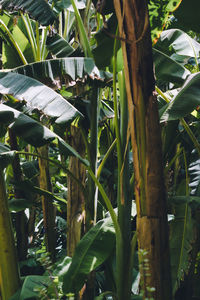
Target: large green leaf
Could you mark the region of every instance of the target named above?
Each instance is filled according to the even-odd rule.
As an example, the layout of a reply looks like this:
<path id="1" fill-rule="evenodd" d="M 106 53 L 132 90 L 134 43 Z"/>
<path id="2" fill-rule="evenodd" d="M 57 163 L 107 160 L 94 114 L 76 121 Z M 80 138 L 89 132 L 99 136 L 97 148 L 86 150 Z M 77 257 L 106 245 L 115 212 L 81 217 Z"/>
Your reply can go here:
<path id="1" fill-rule="evenodd" d="M 200 105 L 200 88 L 199 90 L 200 82 L 200 72 L 197 73 L 193 74 L 192 74 L 188 77 L 183 86 L 180 90 L 179 92 L 166 107 L 162 114 L 161 119 L 160 117 L 161 122 L 172 120 L 175 120 L 184 117 L 190 113 L 199 105 Z"/>
<path id="2" fill-rule="evenodd" d="M 21 290 L 17 291 L 18 292 L 9 299 L 12 300 L 33 300 L 40 299 L 39 290 L 43 289 L 41 288 L 46 288 L 46 289 L 52 284 L 52 280 L 47 276 L 31 275 L 25 277 Z"/>
<path id="3" fill-rule="evenodd" d="M 63 283 L 63 289 L 64 293 L 73 292 L 78 292 L 83 285 L 89 273 L 96 268 L 106 260 L 110 254 L 113 249 L 115 240 L 115 233 L 113 224 L 110 218 L 108 219 L 99 221 L 81 240 L 77 246 L 73 257 L 72 262 L 68 270 L 62 275 Z"/>
<path id="4" fill-rule="evenodd" d="M 161 35 L 156 45 L 156 48 L 166 53 L 170 52 L 172 55 L 171 57 L 175 59 L 179 59 L 179 61 L 181 61 L 186 64 L 188 59 L 192 57 L 197 59 L 200 55 L 200 44 L 183 31 L 178 29 L 168 29 L 170 30 L 165 30 Z M 172 54 L 175 52 L 176 56 Z"/>
<path id="5" fill-rule="evenodd" d="M 60 95 L 50 88 L 46 86 L 38 81 L 29 77 L 20 74 L 9 72 L 0 72 L 0 93 L 12 95 L 19 100 L 25 101 L 30 109 L 36 109 L 50 117 L 55 119 L 55 122 L 59 124 L 67 122 L 73 120 L 76 116 L 81 115 L 75 107 L 74 107 L 68 102 Z"/>
<path id="6" fill-rule="evenodd" d="M 153 56 L 155 68 L 155 72 L 156 78 L 157 80 L 161 80 L 168 83 L 171 82 L 179 85 L 183 84 L 183 83 L 187 77 L 191 74 L 186 68 L 177 62 L 175 60 L 165 53 L 157 49 L 153 48 Z"/>
<path id="7" fill-rule="evenodd" d="M 49 25 L 53 23 L 55 21 L 56 17 L 46 0 L 0 0 L 0 4 L 1 8 L 10 11 L 22 10 L 28 13 L 40 23 L 43 25 Z"/>
<path id="8" fill-rule="evenodd" d="M 55 0 L 55 5 L 54 9 L 58 12 L 60 12 L 64 10 L 65 9 L 70 10 L 68 11 L 72 11 L 74 12 L 73 6 L 72 5 L 71 0 L 57 0 L 56 2 Z M 86 0 L 77 0 L 76 3 L 76 5 L 79 10 L 81 9 L 85 9 L 86 5 Z"/>
<path id="9" fill-rule="evenodd" d="M 4 14 L 0 16 L 0 21 L 5 25 L 0 27 L 0 34 L 3 41 L 2 50 L 2 61 L 4 69 L 9 68 L 13 68 L 24 64 L 22 60 L 21 60 L 18 52 L 15 46 L 15 42 L 19 47 L 19 48 L 23 54 L 27 61 L 29 63 L 34 61 L 34 58 L 32 50 L 30 43 L 28 39 L 27 33 L 24 27 L 24 24 L 21 17 L 19 17 L 16 22 L 15 16 L 7 14 Z"/>
<path id="10" fill-rule="evenodd" d="M 75 156 L 80 159 L 82 163 L 88 166 L 89 165 L 88 161 L 82 158 L 75 150 L 56 134 L 38 122 L 26 115 L 10 107 L 0 103 L 0 110 L 1 116 L 8 115 L 8 111 L 13 113 L 13 121 L 10 117 L 9 123 L 12 123 L 8 126 L 14 131 L 14 133 L 18 136 L 24 139 L 28 143 L 36 147 L 39 147 L 45 144 L 50 142 L 55 139 L 57 139 L 60 147 L 60 152 L 65 155 Z M 0 162 L 3 161 L 3 166 L 4 168 L 5 158 L 7 159 L 6 161 L 10 162 L 16 151 L 7 151 L 0 154 Z M 0 123 L 2 121 L 0 118 Z M 5 119 L 3 116 L 3 120 Z"/>
<path id="11" fill-rule="evenodd" d="M 58 34 L 52 36 L 48 36 L 46 43 L 47 49 L 54 55 L 58 58 L 67 57 L 71 55 L 75 50 L 65 39 Z"/>
<path id="12" fill-rule="evenodd" d="M 69 83 L 73 84 L 76 81 L 80 81 L 80 80 L 84 81 L 88 79 L 96 82 L 105 83 L 106 81 L 111 79 L 111 76 L 107 73 L 98 69 L 94 64 L 94 60 L 90 58 L 78 57 L 66 57 L 68 58 L 53 59 L 47 60 L 40 62 L 30 64 L 26 66 L 21 67 L 11 70 L 13 71 L 36 79 L 41 81 L 47 79 L 53 83 L 60 78 L 65 78 L 66 84 Z"/>
<path id="13" fill-rule="evenodd" d="M 107 27 L 109 28 L 105 29 L 104 27 L 102 28 L 95 34 L 95 38 L 97 42 L 97 47 L 95 47 L 92 51 L 95 60 L 95 64 L 100 68 L 104 68 L 108 66 L 110 66 L 112 57 L 113 57 L 113 52 L 115 39 L 108 34 L 114 35 L 116 34 L 117 26 L 117 19 L 115 14 L 114 14 L 108 19 L 107 23 Z"/>
<path id="14" fill-rule="evenodd" d="M 193 224 L 191 216 L 191 208 L 186 204 L 178 204 L 175 209 L 175 218 L 170 224 L 170 246 L 171 268 L 172 280 L 173 294 L 177 289 L 181 279 L 183 279 L 184 274 L 187 273 L 190 262 L 189 261 L 189 254 L 191 250 L 192 246 L 193 238 Z"/>

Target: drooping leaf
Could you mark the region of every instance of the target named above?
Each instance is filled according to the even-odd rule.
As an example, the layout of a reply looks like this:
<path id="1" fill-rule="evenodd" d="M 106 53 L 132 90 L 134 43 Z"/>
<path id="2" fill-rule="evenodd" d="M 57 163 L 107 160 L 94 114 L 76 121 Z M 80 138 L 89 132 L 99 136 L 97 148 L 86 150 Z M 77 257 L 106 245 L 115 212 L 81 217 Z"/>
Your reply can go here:
<path id="1" fill-rule="evenodd" d="M 24 209 L 29 208 L 33 206 L 33 202 L 26 199 L 12 199 L 8 201 L 8 206 L 10 211 L 18 212 L 21 211 L 26 210 Z"/>
<path id="2" fill-rule="evenodd" d="M 19 100 L 26 102 L 29 108 L 33 110 L 36 109 L 52 118 L 54 118 L 56 123 L 62 123 L 72 121 L 76 116 L 81 115 L 76 108 L 69 103 L 60 95 L 50 88 L 46 86 L 38 81 L 29 77 L 20 74 L 9 72 L 0 72 L 0 93 L 12 95 Z"/>
<path id="3" fill-rule="evenodd" d="M 39 291 L 34 290 L 46 287 L 45 288 L 47 289 L 48 285 L 50 285 L 52 282 L 49 276 L 29 275 L 31 276 L 26 276 L 26 277 L 22 286 L 20 296 L 20 300 L 35 299 L 39 299 Z"/>
<path id="4" fill-rule="evenodd" d="M 93 56 L 94 56 L 95 64 L 100 68 L 105 68 L 106 66 L 110 66 L 112 57 L 113 57 L 113 51 L 115 39 L 111 36 L 115 36 L 117 28 L 117 19 L 115 14 L 114 14 L 108 19 L 107 24 L 108 29 L 107 27 L 106 31 L 104 27 L 99 30 L 95 35 L 95 38 L 97 42 L 97 47 L 92 50 Z"/>
<path id="5" fill-rule="evenodd" d="M 187 273 L 190 264 L 189 257 L 190 252 L 192 248 L 193 236 L 193 224 L 191 214 L 191 208 L 186 204 L 178 204 L 175 209 L 175 218 L 170 224 L 170 246 L 171 268 L 172 280 L 173 294 L 175 293 L 179 285 L 180 281 L 184 278 L 184 274 Z"/>
<path id="6" fill-rule="evenodd" d="M 105 261 L 108 257 L 113 249 L 115 240 L 115 234 L 113 224 L 109 217 L 109 219 L 99 221 L 81 240 L 77 246 L 73 257 L 72 262 L 68 270 L 62 275 L 63 283 L 63 290 L 65 293 L 72 292 L 78 292 L 83 285 L 89 273 Z"/>
<path id="7" fill-rule="evenodd" d="M 1 8 L 6 10 L 11 11 L 21 10 L 27 12 L 41 24 L 45 26 L 53 24 L 53 23 L 56 19 L 56 17 L 52 10 L 47 1 L 43 0 L 0 0 L 0 4 Z"/>
<path id="8" fill-rule="evenodd" d="M 54 55 L 58 58 L 62 58 L 70 56 L 75 50 L 65 39 L 58 34 L 55 35 L 47 37 L 46 45 L 48 50 Z"/>
<path id="9" fill-rule="evenodd" d="M 53 83 L 60 78 L 65 78 L 65 84 L 69 83 L 72 84 L 80 80 L 84 81 L 88 79 L 96 82 L 96 83 L 100 82 L 100 84 L 105 83 L 111 79 L 111 76 L 107 73 L 98 69 L 94 64 L 94 60 L 90 58 L 78 57 L 67 57 L 69 58 L 52 59 L 30 64 L 26 66 L 13 69 L 12 71 L 34 78 L 41 81 L 44 79 L 50 79 L 48 80 Z"/>
<path id="10" fill-rule="evenodd" d="M 35 193 L 35 194 L 47 196 L 49 200 L 50 199 L 60 201 L 66 203 L 68 202 L 65 199 L 61 198 L 50 192 L 46 190 L 40 188 L 36 186 L 29 180 L 24 180 L 19 182 L 14 182 L 14 184 L 17 188 L 22 190 L 25 191 Z"/>
<path id="11" fill-rule="evenodd" d="M 165 121 L 174 120 L 184 117 L 189 114 L 199 105 L 200 105 L 200 91 L 199 87 L 200 81 L 200 72 L 194 74 L 192 74 L 187 78 L 183 86 L 178 93 L 166 107 L 161 117 L 161 122 Z"/>
<path id="12" fill-rule="evenodd" d="M 10 148 L 8 146 L 1 143 L 0 144 L 0 164 L 1 168 L 3 168 L 8 167 L 6 166 L 12 162 L 15 155 L 15 151 L 10 151 Z"/>
<path id="13" fill-rule="evenodd" d="M 13 114 L 13 120 L 9 120 L 11 124 L 9 126 L 13 131 L 16 135 L 24 139 L 28 143 L 36 147 L 39 147 L 47 143 L 50 143 L 52 140 L 57 139 L 60 146 L 60 152 L 64 155 L 68 155 L 75 156 L 80 159 L 83 164 L 88 166 L 89 162 L 85 159 L 80 156 L 76 151 L 61 138 L 53 132 L 33 119 L 18 111 L 10 107 L 0 103 L 0 111 L 3 116 L 3 113 L 8 114 L 8 111 L 11 111 Z M 9 157 L 14 156 L 16 151 L 11 151 L 7 152 L 0 153 L 0 162 L 5 162 L 5 157 Z M 1 124 L 1 119 L 0 122 Z"/>
<path id="14" fill-rule="evenodd" d="M 73 7 L 71 3 L 71 0 L 59 0 L 55 2 L 55 5 L 54 9 L 58 12 L 60 12 L 64 10 L 65 9 L 69 10 L 70 11 L 74 11 Z M 86 1 L 84 0 L 77 0 L 76 3 L 76 5 L 79 10 L 81 9 L 85 9 L 86 5 Z"/>
<path id="15" fill-rule="evenodd" d="M 189 58 L 198 58 L 200 55 L 200 44 L 183 31 L 179 29 L 170 29 L 162 32 L 160 37 L 157 43 L 156 44 L 156 49 L 162 51 L 167 54 L 167 53 L 171 53 L 170 57 L 177 61 L 181 62 L 185 65 L 187 63 Z"/>
<path id="16" fill-rule="evenodd" d="M 172 58 L 168 55 L 161 51 L 157 49 L 153 48 L 153 56 L 155 68 L 155 72 L 156 78 L 157 80 L 161 80 L 168 83 L 170 82 L 175 83 L 179 85 L 183 84 L 183 83 L 187 77 L 191 74 L 186 68 L 177 62 Z"/>

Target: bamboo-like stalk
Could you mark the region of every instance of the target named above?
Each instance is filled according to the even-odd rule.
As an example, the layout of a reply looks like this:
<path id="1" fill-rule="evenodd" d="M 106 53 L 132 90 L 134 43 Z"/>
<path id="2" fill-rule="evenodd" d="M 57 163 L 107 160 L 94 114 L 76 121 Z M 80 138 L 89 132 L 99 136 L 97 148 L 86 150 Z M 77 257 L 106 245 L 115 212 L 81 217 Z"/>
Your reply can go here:
<path id="1" fill-rule="evenodd" d="M 119 33 L 122 38 L 122 47 L 125 73 L 129 115 L 129 119 L 134 166 L 135 180 L 135 194 L 137 209 L 137 229 L 139 248 L 147 251 L 147 257 L 149 261 L 150 275 L 146 279 L 146 284 L 143 289 L 154 287 L 156 291 L 152 292 L 152 297 L 156 300 L 167 300 L 172 299 L 171 292 L 171 285 L 169 255 L 168 232 L 165 191 L 162 161 L 160 128 L 159 124 L 158 115 L 157 102 L 153 93 L 155 88 L 154 83 L 152 57 L 152 47 L 148 14 L 147 1 L 143 0 L 136 0 L 126 1 L 114 0 L 114 4 L 119 26 Z M 121 284 L 119 279 L 117 283 L 118 300 L 126 299 L 130 299 L 130 295 Z"/>
<path id="2" fill-rule="evenodd" d="M 55 221 L 56 211 L 55 207 L 52 203 L 51 199 L 46 195 L 45 194 L 42 198 L 43 217 L 44 223 L 45 236 L 45 240 L 47 252 L 49 252 L 52 260 L 56 259 L 55 258 L 56 235 L 55 226 Z M 49 164 L 48 160 L 43 159 L 39 157 L 40 182 L 40 188 L 51 192 L 52 191 L 51 180 L 49 172 Z M 47 157 L 48 159 L 48 145 L 46 145 L 39 148 L 38 147 L 38 152 L 41 157 Z"/>
<path id="3" fill-rule="evenodd" d="M 24 211 L 21 211 L 16 213 L 16 223 L 15 228 L 16 232 L 17 244 L 17 250 L 18 260 L 20 261 L 25 260 L 27 256 L 28 242 L 27 220 L 27 219 Z M 16 155 L 12 163 L 13 175 L 15 182 L 19 182 L 23 180 L 22 171 L 20 165 L 20 160 L 18 155 Z M 13 129 L 9 129 L 9 140 L 11 148 L 11 150 L 18 150 L 18 146 L 16 136 L 12 130 Z M 15 188 L 14 192 L 15 194 L 15 198 L 18 199 L 24 198 L 23 192 L 20 190 Z"/>
<path id="4" fill-rule="evenodd" d="M 4 177 L 3 171 L 0 167 L 0 278 L 2 298 L 4 300 L 8 300 L 20 287 L 20 280 L 17 259 L 15 245 L 14 238 L 10 216 L 8 208 L 7 198 Z"/>

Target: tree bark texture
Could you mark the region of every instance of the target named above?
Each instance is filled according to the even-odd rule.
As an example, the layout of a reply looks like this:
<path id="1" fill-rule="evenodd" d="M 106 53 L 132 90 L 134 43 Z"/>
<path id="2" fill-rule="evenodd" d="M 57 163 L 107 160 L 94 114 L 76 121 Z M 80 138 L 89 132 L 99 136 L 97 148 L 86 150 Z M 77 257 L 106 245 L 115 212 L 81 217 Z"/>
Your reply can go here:
<path id="1" fill-rule="evenodd" d="M 52 203 L 52 199 L 45 195 L 46 196 L 42 196 L 43 219 L 44 220 L 45 240 L 47 252 L 49 252 L 52 260 L 54 261 L 55 257 L 56 237 L 56 226 L 55 222 L 56 210 L 55 206 Z M 41 157 L 47 158 L 48 159 L 39 158 L 40 181 L 40 188 L 46 190 L 50 192 L 52 192 L 52 188 L 50 175 L 49 171 L 48 152 L 48 145 L 46 145 L 39 148 L 38 147 L 38 152 Z"/>
<path id="2" fill-rule="evenodd" d="M 16 229 L 17 246 L 17 250 L 18 260 L 20 261 L 25 260 L 27 256 L 28 242 L 28 241 L 27 218 L 24 211 L 19 211 L 21 212 L 17 212 L 15 217 L 16 221 L 15 229 Z M 23 180 L 22 170 L 21 169 L 20 164 L 20 160 L 18 155 L 16 155 L 12 163 L 13 175 L 13 177 L 15 182 L 19 182 Z M 13 129 L 9 129 L 9 135 L 11 150 L 18 150 L 18 148 L 17 139 L 15 133 L 11 130 Z M 20 199 L 24 198 L 24 194 L 22 190 L 16 188 L 14 189 L 15 197 L 16 199 Z"/>
<path id="3" fill-rule="evenodd" d="M 132 0 L 126 1 L 114 0 L 115 9 L 119 26 L 119 35 L 122 39 L 122 45 L 129 112 L 129 122 L 133 155 L 135 178 L 135 194 L 137 209 L 137 227 L 139 248 L 147 251 L 147 255 L 150 275 L 145 279 L 145 286 L 141 287 L 145 291 L 147 287 L 154 287 L 155 291 L 150 294 L 156 300 L 167 300 L 172 299 L 171 294 L 171 285 L 167 218 L 165 188 L 164 183 L 162 160 L 162 154 L 160 128 L 158 114 L 157 101 L 154 92 L 155 87 L 153 71 L 152 52 L 152 45 L 150 31 L 148 12 L 147 1 L 143 0 Z M 140 282 L 144 282 L 143 278 Z"/>
<path id="4" fill-rule="evenodd" d="M 80 240 L 83 227 L 85 220 L 85 206 L 84 208 L 85 202 L 83 192 L 76 181 L 72 178 L 68 177 L 68 182 L 67 205 L 67 252 L 68 256 L 72 257 L 74 253 L 77 244 Z M 69 169 L 72 174 L 84 185 L 85 183 L 86 173 L 85 168 L 78 158 L 74 157 L 70 157 L 69 165 Z M 71 128 L 71 145 L 80 155 L 84 157 L 85 151 L 85 146 L 81 135 L 80 128 L 72 125 Z"/>

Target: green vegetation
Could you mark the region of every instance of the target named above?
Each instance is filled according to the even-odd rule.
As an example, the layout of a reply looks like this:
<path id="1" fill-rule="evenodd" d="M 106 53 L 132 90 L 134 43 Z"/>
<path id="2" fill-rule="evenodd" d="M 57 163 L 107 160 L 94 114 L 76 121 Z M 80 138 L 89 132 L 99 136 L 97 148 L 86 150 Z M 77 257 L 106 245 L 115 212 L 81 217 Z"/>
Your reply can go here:
<path id="1" fill-rule="evenodd" d="M 86 0 L 0 0 L 0 41 L 1 49 L 0 92 L 1 96 L 0 113 L 0 300 L 52 299 L 99 300 L 133 300 L 140 299 L 168 300 L 199 299 L 200 276 L 199 272 L 200 260 L 200 157 L 200 113 L 200 49 L 198 12 L 200 7 L 197 1 L 182 0 L 112 0 L 108 1 Z"/>

